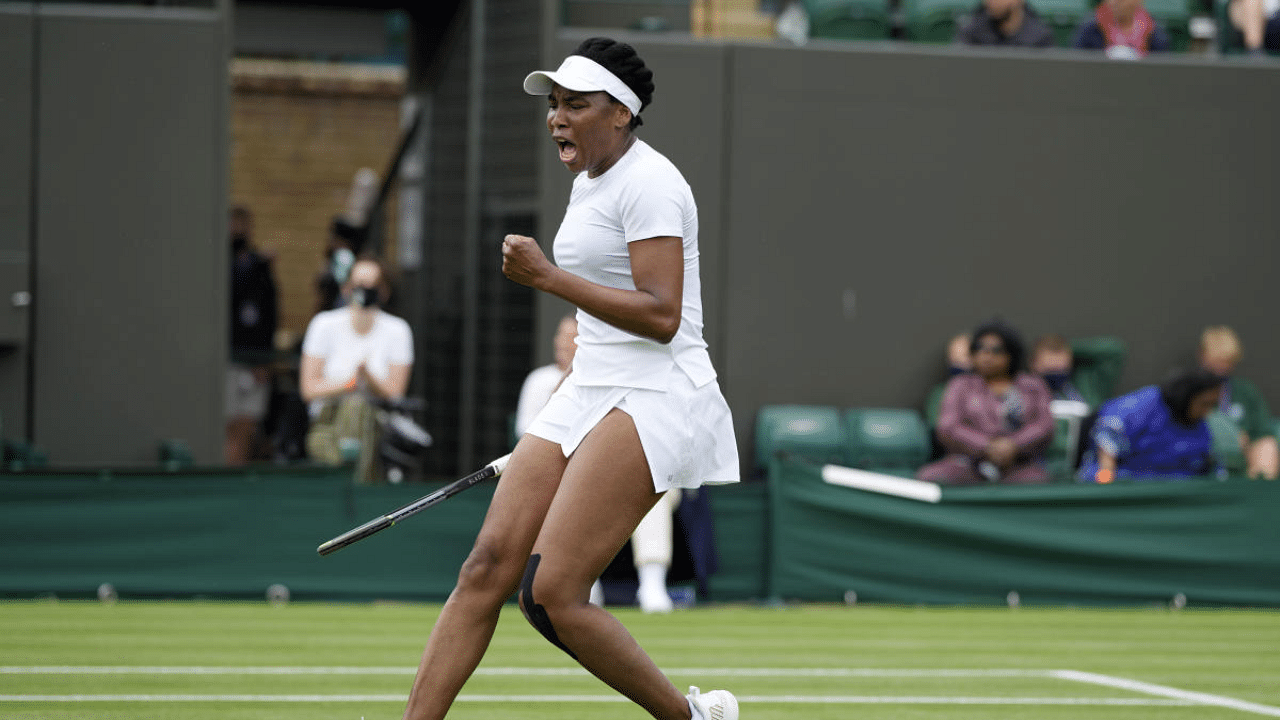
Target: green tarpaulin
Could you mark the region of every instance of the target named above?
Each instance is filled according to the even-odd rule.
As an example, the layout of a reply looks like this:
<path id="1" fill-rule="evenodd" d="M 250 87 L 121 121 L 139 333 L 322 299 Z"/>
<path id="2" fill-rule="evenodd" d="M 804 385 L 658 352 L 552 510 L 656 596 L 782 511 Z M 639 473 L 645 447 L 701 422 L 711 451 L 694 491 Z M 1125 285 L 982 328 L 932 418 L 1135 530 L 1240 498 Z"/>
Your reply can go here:
<path id="1" fill-rule="evenodd" d="M 1104 486 L 1065 484 L 1035 487 L 945 488 L 936 504 L 827 484 L 813 462 L 779 459 L 770 463 L 767 481 L 709 488 L 720 568 L 710 579 L 710 600 L 787 599 L 840 602 L 852 590 L 860 602 L 925 603 L 1004 603 L 1011 591 L 1025 604 L 1108 604 L 1167 603 L 1181 593 L 1189 604 L 1280 606 L 1280 482 L 1200 480 Z M 484 516 L 494 485 L 486 482 L 377 535 L 322 559 L 314 553 L 318 543 L 434 490 L 438 485 L 352 486 L 348 470 L 305 469 L 283 472 L 218 472 L 33 474 L 0 476 L 0 595 L 93 596 L 100 583 L 111 583 L 124 597 L 262 597 L 270 584 L 286 584 L 295 598 L 443 600 L 448 594 Z"/>
<path id="2" fill-rule="evenodd" d="M 492 495 L 493 483 L 483 484 L 384 532 L 325 558 L 314 551 L 322 541 L 424 495 L 440 485 L 353 486 L 349 471 L 307 470 L 263 475 L 182 473 L 170 476 L 117 474 L 105 480 L 93 477 L 40 475 L 0 479 L 0 594 L 93 595 L 100 583 L 111 583 L 122 596 L 262 596 L 271 584 L 285 584 L 295 598 L 363 598 L 443 599 L 450 592 Z"/>
<path id="3" fill-rule="evenodd" d="M 907 603 L 1005 603 L 1012 591 L 1021 603 L 1072 604 L 1168 603 L 1181 594 L 1191 604 L 1280 605 L 1280 483 L 1237 479 L 1222 481 L 1206 479 L 1097 485 L 991 486 L 944 488 L 937 504 L 829 484 L 822 479 L 820 466 L 803 460 L 782 458 L 771 461 L 768 474 L 770 511 L 767 586 L 770 595 L 784 599 L 840 601 L 852 590 L 858 600 Z"/>

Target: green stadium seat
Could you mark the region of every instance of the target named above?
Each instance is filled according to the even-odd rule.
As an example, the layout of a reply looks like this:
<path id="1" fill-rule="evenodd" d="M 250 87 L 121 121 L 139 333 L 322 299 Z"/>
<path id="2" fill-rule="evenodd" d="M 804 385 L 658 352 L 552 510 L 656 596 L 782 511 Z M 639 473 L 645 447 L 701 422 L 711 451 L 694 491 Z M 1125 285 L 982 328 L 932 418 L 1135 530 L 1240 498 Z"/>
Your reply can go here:
<path id="1" fill-rule="evenodd" d="M 1072 374 L 1072 380 L 1088 403 L 1095 408 L 1108 399 L 1114 397 L 1115 388 L 1122 374 L 1127 356 L 1127 349 L 1123 341 L 1114 337 L 1100 336 L 1074 339 L 1070 342 L 1074 359 Z"/>
<path id="2" fill-rule="evenodd" d="M 1089 0 L 1030 0 L 1030 4 L 1042 17 L 1049 25 L 1053 31 L 1056 44 L 1060 47 L 1070 47 L 1075 31 L 1082 20 L 1094 12 L 1094 4 Z"/>
<path id="3" fill-rule="evenodd" d="M 766 467 L 770 459 L 780 452 L 798 456 L 822 463 L 845 463 L 846 433 L 839 412 L 835 407 L 810 405 L 767 405 L 761 407 L 757 416 L 755 430 L 755 456 L 757 467 Z"/>
<path id="4" fill-rule="evenodd" d="M 931 428 L 936 426 L 940 411 L 941 403 L 948 383 L 944 381 L 931 388 L 926 398 L 924 409 L 924 417 L 927 425 Z"/>
<path id="5" fill-rule="evenodd" d="M 1240 444 L 1238 428 L 1232 420 L 1220 411 L 1214 411 L 1209 416 L 1207 420 L 1213 439 L 1213 452 L 1219 464 L 1231 475 L 1243 475 L 1246 468 L 1246 459 Z"/>
<path id="6" fill-rule="evenodd" d="M 46 467 L 48 459 L 47 455 L 42 448 L 19 440 L 5 438 L 3 434 L 3 418 L 0 416 L 0 462 L 0 469 L 10 472 L 20 472 L 27 469 Z"/>
<path id="7" fill-rule="evenodd" d="M 1171 49 L 1175 51 L 1186 51 L 1190 46 L 1190 20 L 1193 13 L 1189 0 L 1144 0 L 1144 6 L 1154 19 L 1161 24 L 1169 35 Z"/>
<path id="8" fill-rule="evenodd" d="M 1244 52 L 1243 37 L 1239 30 L 1231 23 L 1229 12 L 1229 0 L 1213 0 L 1213 18 L 1217 27 L 1216 38 L 1216 44 L 1218 52 L 1225 55 L 1238 55 Z"/>
<path id="9" fill-rule="evenodd" d="M 44 449 L 26 442 L 6 439 L 1 441 L 3 454 L 3 469 L 12 472 L 19 472 L 29 469 L 46 467 L 48 463 L 48 456 Z"/>
<path id="10" fill-rule="evenodd" d="M 810 36 L 814 38 L 843 39 L 887 39 L 890 35 L 891 25 L 888 0 L 804 0 L 803 4 L 809 18 Z"/>
<path id="11" fill-rule="evenodd" d="M 929 432 L 922 415 L 914 409 L 892 408 L 850 408 L 844 414 L 844 422 L 849 444 L 847 454 L 850 467 L 884 471 L 914 471 L 927 462 L 931 452 Z"/>
<path id="12" fill-rule="evenodd" d="M 194 457 L 190 447 L 185 440 L 177 438 L 168 438 L 159 440 L 157 451 L 159 462 L 167 469 L 171 471 L 189 468 L 194 464 Z"/>
<path id="13" fill-rule="evenodd" d="M 1074 472 L 1073 462 L 1074 448 L 1071 443 L 1070 420 L 1063 418 L 1057 418 L 1055 422 L 1054 434 L 1050 446 L 1046 452 L 1045 461 L 1046 468 L 1051 475 L 1056 478 L 1069 478 Z"/>
<path id="14" fill-rule="evenodd" d="M 902 0 L 901 7 L 904 19 L 906 36 L 913 41 L 935 43 L 949 43 L 953 41 L 958 23 L 973 11 L 977 4 L 977 0 Z"/>

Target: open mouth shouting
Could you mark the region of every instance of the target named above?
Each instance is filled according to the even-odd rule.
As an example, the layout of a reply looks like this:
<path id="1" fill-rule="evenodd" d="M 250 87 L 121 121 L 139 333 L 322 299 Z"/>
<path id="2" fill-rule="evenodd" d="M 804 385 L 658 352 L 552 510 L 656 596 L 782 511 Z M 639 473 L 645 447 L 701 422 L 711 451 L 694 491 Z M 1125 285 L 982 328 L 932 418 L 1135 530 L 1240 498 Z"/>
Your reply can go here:
<path id="1" fill-rule="evenodd" d="M 563 164 L 571 164 L 577 159 L 577 146 L 573 142 L 561 137 L 553 137 L 554 142 L 556 143 L 559 149 L 559 158 Z"/>

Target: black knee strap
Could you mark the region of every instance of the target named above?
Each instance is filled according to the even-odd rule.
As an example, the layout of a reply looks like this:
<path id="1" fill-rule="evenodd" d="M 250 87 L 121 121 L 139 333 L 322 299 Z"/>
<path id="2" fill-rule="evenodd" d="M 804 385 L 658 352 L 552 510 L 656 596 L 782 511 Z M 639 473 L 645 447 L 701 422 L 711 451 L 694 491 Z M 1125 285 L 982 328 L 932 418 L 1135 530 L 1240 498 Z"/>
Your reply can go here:
<path id="1" fill-rule="evenodd" d="M 560 641 L 547 613 L 543 606 L 535 602 L 533 594 L 533 585 L 536 571 L 541 559 L 540 554 L 532 554 L 529 560 L 520 586 L 521 596 L 521 608 L 530 624 L 554 645 L 577 661 L 577 656 Z"/>

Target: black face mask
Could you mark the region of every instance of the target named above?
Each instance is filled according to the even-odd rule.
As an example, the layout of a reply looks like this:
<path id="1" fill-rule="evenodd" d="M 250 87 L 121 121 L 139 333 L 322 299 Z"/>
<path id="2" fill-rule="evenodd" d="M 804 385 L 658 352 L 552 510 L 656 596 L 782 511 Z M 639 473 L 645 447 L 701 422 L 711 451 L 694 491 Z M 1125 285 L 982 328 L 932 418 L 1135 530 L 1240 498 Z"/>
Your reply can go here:
<path id="1" fill-rule="evenodd" d="M 1045 382 L 1053 392 L 1058 392 L 1070 381 L 1070 373 L 1066 372 L 1052 372 L 1041 375 Z"/>
<path id="2" fill-rule="evenodd" d="M 378 288 L 358 286 L 353 289 L 351 300 L 352 304 L 358 307 L 367 307 L 371 308 L 376 307 L 380 304 L 381 300 Z"/>
<path id="3" fill-rule="evenodd" d="M 233 254 L 238 254 L 244 251 L 248 246 L 248 239 L 246 235 L 242 234 L 235 234 L 231 236 L 231 245 Z"/>

